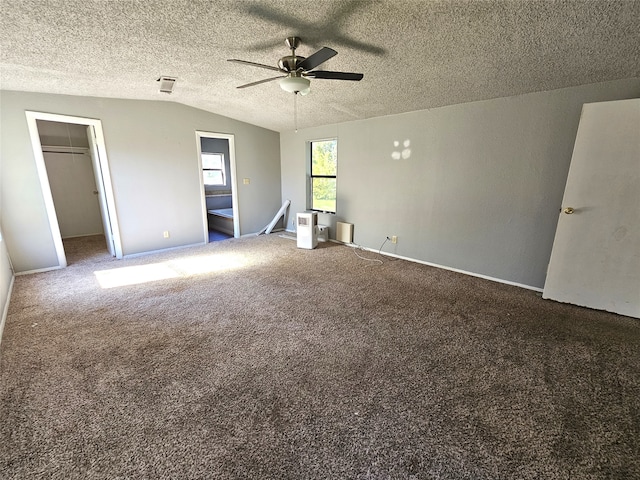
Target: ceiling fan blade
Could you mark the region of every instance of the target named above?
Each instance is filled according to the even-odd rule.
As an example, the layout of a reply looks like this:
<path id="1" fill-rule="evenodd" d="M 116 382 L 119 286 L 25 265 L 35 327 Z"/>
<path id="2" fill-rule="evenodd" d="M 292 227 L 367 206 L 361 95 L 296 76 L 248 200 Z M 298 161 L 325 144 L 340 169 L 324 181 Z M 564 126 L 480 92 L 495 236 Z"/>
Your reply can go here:
<path id="1" fill-rule="evenodd" d="M 279 76 L 273 77 L 261 80 L 246 84 L 236 87 L 236 88 L 240 89 L 249 87 L 272 81 L 278 79 L 286 77 L 286 76 L 281 75 Z"/>
<path id="2" fill-rule="evenodd" d="M 281 72 L 283 71 L 277 67 L 262 64 L 243 60 L 235 59 L 228 59 L 229 62 L 231 62 L 249 65 L 257 67 L 271 70 Z"/>
<path id="3" fill-rule="evenodd" d="M 305 76 L 321 79 L 330 79 L 345 80 L 358 81 L 362 80 L 364 75 L 360 73 L 339 72 L 329 71 L 313 71 L 305 74 Z"/>
<path id="4" fill-rule="evenodd" d="M 301 69 L 305 71 L 311 70 L 323 63 L 337 54 L 338 53 L 334 50 L 328 47 L 324 47 L 319 50 L 308 57 L 299 64 L 297 65 L 298 69 Z"/>

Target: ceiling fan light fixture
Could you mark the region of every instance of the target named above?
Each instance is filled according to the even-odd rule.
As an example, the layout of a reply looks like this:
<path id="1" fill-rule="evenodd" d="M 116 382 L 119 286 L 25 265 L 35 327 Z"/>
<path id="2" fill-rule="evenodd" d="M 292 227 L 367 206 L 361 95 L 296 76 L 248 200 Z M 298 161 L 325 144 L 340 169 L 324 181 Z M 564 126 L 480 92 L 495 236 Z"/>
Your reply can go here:
<path id="1" fill-rule="evenodd" d="M 310 81 L 306 78 L 294 76 L 288 76 L 280 80 L 280 85 L 282 89 L 290 93 L 299 93 L 306 96 L 310 91 Z"/>

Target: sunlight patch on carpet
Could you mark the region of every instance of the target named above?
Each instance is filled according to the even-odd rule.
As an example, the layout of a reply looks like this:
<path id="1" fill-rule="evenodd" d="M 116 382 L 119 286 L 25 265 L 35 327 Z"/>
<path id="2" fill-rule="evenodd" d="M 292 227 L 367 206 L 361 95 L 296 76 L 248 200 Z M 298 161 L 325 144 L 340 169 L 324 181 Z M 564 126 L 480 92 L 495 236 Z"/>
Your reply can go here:
<path id="1" fill-rule="evenodd" d="M 95 271 L 94 274 L 100 286 L 105 289 L 127 286 L 170 279 L 238 269 L 244 267 L 247 262 L 241 255 L 217 254 L 182 258 L 160 263 L 144 265 L 125 267 L 99 271 Z"/>

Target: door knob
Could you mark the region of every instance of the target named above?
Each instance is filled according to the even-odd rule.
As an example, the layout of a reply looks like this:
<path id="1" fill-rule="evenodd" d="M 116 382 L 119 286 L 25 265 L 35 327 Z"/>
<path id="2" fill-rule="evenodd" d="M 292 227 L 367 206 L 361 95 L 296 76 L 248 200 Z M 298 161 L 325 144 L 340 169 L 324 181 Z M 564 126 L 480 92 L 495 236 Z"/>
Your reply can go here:
<path id="1" fill-rule="evenodd" d="M 574 212 L 574 208 L 570 207 L 566 207 L 564 210 L 564 213 L 567 214 L 573 214 Z"/>

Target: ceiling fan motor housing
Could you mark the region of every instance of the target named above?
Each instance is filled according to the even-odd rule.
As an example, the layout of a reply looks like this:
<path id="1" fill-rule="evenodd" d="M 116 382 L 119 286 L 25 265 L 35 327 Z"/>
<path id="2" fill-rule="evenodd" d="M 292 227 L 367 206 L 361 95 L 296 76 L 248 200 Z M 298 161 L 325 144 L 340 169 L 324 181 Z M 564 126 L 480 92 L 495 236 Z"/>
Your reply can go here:
<path id="1" fill-rule="evenodd" d="M 281 58 L 278 63 L 279 67 L 283 70 L 287 72 L 294 72 L 298 69 L 298 65 L 305 60 L 305 57 L 292 55 L 286 56 Z"/>
<path id="2" fill-rule="evenodd" d="M 279 59 L 278 67 L 239 59 L 229 59 L 229 61 L 248 65 L 287 74 L 283 76 L 277 76 L 239 86 L 236 88 L 244 88 L 258 85 L 280 79 L 280 84 L 283 89 L 290 92 L 304 94 L 308 93 L 310 81 L 307 77 L 323 79 L 359 81 L 363 78 L 363 74 L 317 70 L 313 70 L 336 55 L 336 51 L 328 47 L 323 47 L 308 57 L 297 56 L 295 52 L 300 43 L 300 37 L 289 37 L 284 41 L 291 50 L 290 54 Z"/>

